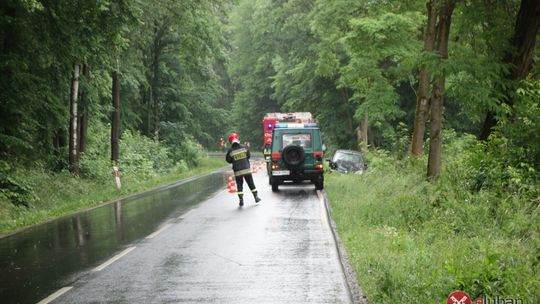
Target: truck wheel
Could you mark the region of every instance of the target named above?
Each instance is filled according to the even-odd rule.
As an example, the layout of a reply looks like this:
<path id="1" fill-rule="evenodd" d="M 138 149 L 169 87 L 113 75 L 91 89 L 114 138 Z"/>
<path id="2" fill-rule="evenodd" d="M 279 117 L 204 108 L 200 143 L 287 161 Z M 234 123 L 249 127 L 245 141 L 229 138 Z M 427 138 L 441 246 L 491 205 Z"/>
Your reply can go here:
<path id="1" fill-rule="evenodd" d="M 323 175 L 319 176 L 316 180 L 315 178 L 314 182 L 316 190 L 323 190 L 324 186 L 324 176 Z"/>
<path id="2" fill-rule="evenodd" d="M 275 192 L 279 191 L 278 190 L 279 181 L 275 178 L 270 177 L 272 178 L 270 178 L 270 183 L 272 187 L 272 191 Z"/>

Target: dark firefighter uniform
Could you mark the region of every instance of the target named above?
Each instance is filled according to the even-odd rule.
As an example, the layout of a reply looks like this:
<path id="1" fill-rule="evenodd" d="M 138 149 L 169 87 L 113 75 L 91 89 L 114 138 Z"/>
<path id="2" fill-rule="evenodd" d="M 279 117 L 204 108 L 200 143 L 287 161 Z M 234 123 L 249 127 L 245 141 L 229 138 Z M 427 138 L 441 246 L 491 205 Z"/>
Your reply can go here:
<path id="1" fill-rule="evenodd" d="M 231 147 L 228 151 L 226 155 L 226 162 L 231 163 L 234 172 L 237 186 L 238 194 L 240 200 L 239 205 L 243 207 L 243 180 L 245 179 L 254 197 L 256 202 L 260 201 L 253 179 L 249 161 L 250 153 L 248 149 L 238 143 L 233 143 Z"/>

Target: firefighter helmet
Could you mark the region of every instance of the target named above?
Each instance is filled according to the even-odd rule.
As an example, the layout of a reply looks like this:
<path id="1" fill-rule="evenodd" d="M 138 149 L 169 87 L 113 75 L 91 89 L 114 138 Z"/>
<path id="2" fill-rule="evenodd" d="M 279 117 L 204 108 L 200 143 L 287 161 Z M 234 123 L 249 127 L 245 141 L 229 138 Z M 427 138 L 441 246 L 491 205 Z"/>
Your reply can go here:
<path id="1" fill-rule="evenodd" d="M 238 134 L 234 133 L 231 133 L 229 137 L 229 142 L 230 144 L 235 143 L 240 143 L 240 140 Z"/>

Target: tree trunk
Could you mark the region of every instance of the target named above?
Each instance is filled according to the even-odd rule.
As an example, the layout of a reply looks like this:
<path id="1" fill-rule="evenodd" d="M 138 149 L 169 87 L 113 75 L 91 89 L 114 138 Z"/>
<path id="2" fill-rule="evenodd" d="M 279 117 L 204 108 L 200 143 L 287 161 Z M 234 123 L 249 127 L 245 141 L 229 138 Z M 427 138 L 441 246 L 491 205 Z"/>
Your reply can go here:
<path id="1" fill-rule="evenodd" d="M 72 81 L 70 99 L 70 124 L 69 157 L 69 169 L 71 173 L 78 175 L 79 173 L 79 156 L 78 133 L 78 92 L 79 86 L 80 68 L 79 64 L 73 64 Z"/>
<path id="2" fill-rule="evenodd" d="M 436 178 L 440 174 L 441 162 L 442 130 L 443 108 L 444 94 L 445 76 L 442 72 L 436 79 L 433 88 L 431 103 L 430 145 L 428 162 L 427 175 L 430 179 Z M 439 15 L 439 19 L 437 29 L 437 51 L 439 54 L 441 62 L 447 59 L 448 55 L 448 40 L 451 23 L 451 17 L 456 3 L 452 0 L 446 3 L 440 10 Z"/>
<path id="3" fill-rule="evenodd" d="M 369 120 L 369 119 L 367 111 L 364 115 L 364 117 L 362 123 L 362 136 L 364 140 L 364 147 L 367 151 L 367 148 L 369 144 L 368 138 Z"/>
<path id="4" fill-rule="evenodd" d="M 147 94 L 147 115 L 146 120 L 147 118 L 147 124 L 146 135 L 151 138 L 153 133 L 152 120 L 153 112 L 152 108 L 153 100 L 152 94 L 152 90 L 151 86 L 148 90 Z M 150 80 L 150 84 L 151 82 L 153 80 Z"/>
<path id="5" fill-rule="evenodd" d="M 360 151 L 364 151 L 367 150 L 368 146 L 368 125 L 369 127 L 368 121 L 369 123 L 368 117 L 368 113 L 365 113 L 363 118 L 360 124 L 357 129 L 357 146 Z"/>
<path id="6" fill-rule="evenodd" d="M 88 118 L 88 108 L 86 94 L 85 90 L 80 89 L 80 100 L 79 121 L 78 125 L 79 129 L 79 152 L 84 153 L 86 149 L 87 140 Z M 83 63 L 82 70 L 82 75 L 85 77 L 88 76 L 88 65 Z M 83 81 L 84 83 L 84 77 Z"/>
<path id="7" fill-rule="evenodd" d="M 511 41 L 511 50 L 507 51 L 504 57 L 503 62 L 510 65 L 510 70 L 505 78 L 511 83 L 517 80 L 525 79 L 531 69 L 533 53 L 536 41 L 536 37 L 540 28 L 540 0 L 521 0 L 520 9 L 516 18 L 516 22 L 513 37 Z M 492 132 L 493 127 L 497 124 L 497 120 L 493 111 L 488 111 L 479 139 L 486 140 Z M 504 97 L 501 103 L 512 107 L 514 103 L 513 96 L 514 87 L 510 86 L 502 92 Z"/>
<path id="8" fill-rule="evenodd" d="M 149 129 L 151 130 L 150 135 L 157 141 L 159 136 L 159 132 L 160 116 L 159 118 L 160 110 L 160 104 L 157 91 L 158 81 L 157 77 L 159 72 L 158 69 L 159 59 L 157 55 L 154 56 L 153 70 L 153 74 L 151 82 L 150 93 L 150 103 L 148 108 L 149 112 L 149 122 L 151 127 Z"/>
<path id="9" fill-rule="evenodd" d="M 413 156 L 417 156 L 421 155 L 423 151 L 424 137 L 426 124 L 426 120 L 429 107 L 429 101 L 428 103 L 430 78 L 425 64 L 422 64 L 419 69 L 419 79 L 415 117 L 413 128 L 411 151 Z M 427 4 L 427 13 L 428 17 L 425 31 L 424 44 L 424 49 L 425 53 L 429 53 L 433 52 L 435 39 L 435 31 L 437 16 L 437 12 L 433 0 L 430 0 Z"/>
<path id="10" fill-rule="evenodd" d="M 60 129 L 58 129 L 54 132 L 53 139 L 53 145 L 55 156 L 59 156 L 58 157 L 62 156 L 62 148 L 66 146 L 66 139 L 64 130 Z"/>
<path id="11" fill-rule="evenodd" d="M 79 117 L 79 124 L 80 128 L 79 135 L 79 152 L 83 154 L 86 150 L 87 141 L 88 123 L 88 112 L 85 110 Z"/>
<path id="12" fill-rule="evenodd" d="M 115 166 L 119 158 L 119 148 L 120 126 L 120 84 L 119 73 L 115 69 L 112 73 L 112 104 L 113 108 L 111 122 L 111 159 Z"/>
<path id="13" fill-rule="evenodd" d="M 151 92 L 151 98 L 153 110 L 153 134 L 152 134 L 155 141 L 159 141 L 160 110 L 160 104 L 158 91 L 159 71 L 159 65 L 161 49 L 160 43 L 161 35 L 161 31 L 159 25 L 157 21 L 155 21 L 155 33 L 153 47 L 152 71 Z"/>

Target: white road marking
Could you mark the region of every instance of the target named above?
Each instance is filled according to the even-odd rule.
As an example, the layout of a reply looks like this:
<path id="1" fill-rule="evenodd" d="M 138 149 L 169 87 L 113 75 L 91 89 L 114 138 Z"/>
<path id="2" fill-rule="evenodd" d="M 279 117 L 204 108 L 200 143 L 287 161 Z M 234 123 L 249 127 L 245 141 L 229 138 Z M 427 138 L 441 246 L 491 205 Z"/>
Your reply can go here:
<path id="1" fill-rule="evenodd" d="M 131 251 L 137 247 L 134 246 L 129 248 L 128 248 L 123 251 L 119 254 L 115 256 L 106 262 L 102 264 L 94 269 L 92 270 L 95 272 L 100 271 L 102 270 L 116 261 L 122 257 L 127 254 Z"/>
<path id="2" fill-rule="evenodd" d="M 171 224 L 167 224 L 165 225 L 161 228 L 153 233 L 147 236 L 146 239 L 151 239 L 158 235 L 158 234 L 162 232 L 171 226 L 173 225 Z"/>
<path id="3" fill-rule="evenodd" d="M 194 210 L 193 208 L 192 210 L 190 210 L 187 212 L 177 217 L 177 219 L 182 219 L 186 218 L 188 214 L 192 213 Z"/>
<path id="4" fill-rule="evenodd" d="M 74 287 L 70 286 L 67 286 L 69 287 L 64 287 L 60 289 L 46 298 L 37 303 L 38 304 L 47 304 L 51 302 L 62 295 L 67 292 Z"/>

